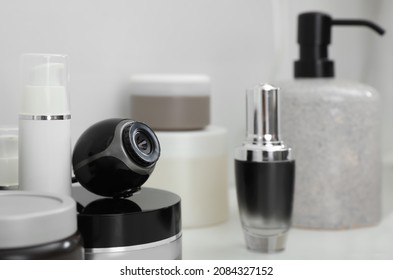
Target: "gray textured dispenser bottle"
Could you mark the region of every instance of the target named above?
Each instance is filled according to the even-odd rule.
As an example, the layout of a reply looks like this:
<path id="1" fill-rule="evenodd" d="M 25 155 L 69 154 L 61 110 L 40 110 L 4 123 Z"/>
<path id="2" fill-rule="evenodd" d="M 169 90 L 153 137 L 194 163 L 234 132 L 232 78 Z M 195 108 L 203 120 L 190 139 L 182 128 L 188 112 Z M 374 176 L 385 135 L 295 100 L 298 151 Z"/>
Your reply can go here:
<path id="1" fill-rule="evenodd" d="M 304 228 L 331 229 L 346 229 L 374 225 L 379 222 L 381 215 L 381 198 L 380 99 L 379 93 L 371 87 L 360 83 L 335 77 L 334 70 L 334 62 L 328 57 L 328 47 L 331 42 L 331 28 L 344 25 L 365 26 L 382 35 L 384 31 L 374 23 L 364 20 L 336 19 L 327 14 L 312 12 L 298 15 L 298 41 L 301 55 L 294 65 L 294 80 L 280 83 L 282 106 L 282 126 L 286 141 L 288 141 L 296 152 L 297 171 L 295 196 L 293 214 L 293 225 Z M 351 42 L 345 42 L 349 50 L 358 46 L 349 46 Z"/>
<path id="2" fill-rule="evenodd" d="M 266 84 L 260 84 L 247 91 L 247 137 L 243 145 L 235 150 L 235 170 L 237 194 L 240 217 L 248 249 L 269 253 L 284 250 L 285 246 L 287 233 L 291 225 L 291 220 L 294 188 L 295 162 L 291 157 L 291 149 L 286 146 L 280 138 L 279 127 L 279 89 Z"/>

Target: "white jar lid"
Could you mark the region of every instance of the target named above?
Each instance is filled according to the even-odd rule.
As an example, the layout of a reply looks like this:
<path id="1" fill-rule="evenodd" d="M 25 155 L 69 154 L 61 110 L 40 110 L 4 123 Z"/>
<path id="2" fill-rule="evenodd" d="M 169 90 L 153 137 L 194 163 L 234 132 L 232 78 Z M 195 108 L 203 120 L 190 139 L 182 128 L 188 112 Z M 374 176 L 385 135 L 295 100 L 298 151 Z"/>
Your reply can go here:
<path id="1" fill-rule="evenodd" d="M 64 195 L 59 195 L 19 191 L 0 191 L 0 249 L 13 248 L 32 246 L 53 242 L 69 237 L 77 231 L 76 210 L 76 203 L 72 198 Z"/>

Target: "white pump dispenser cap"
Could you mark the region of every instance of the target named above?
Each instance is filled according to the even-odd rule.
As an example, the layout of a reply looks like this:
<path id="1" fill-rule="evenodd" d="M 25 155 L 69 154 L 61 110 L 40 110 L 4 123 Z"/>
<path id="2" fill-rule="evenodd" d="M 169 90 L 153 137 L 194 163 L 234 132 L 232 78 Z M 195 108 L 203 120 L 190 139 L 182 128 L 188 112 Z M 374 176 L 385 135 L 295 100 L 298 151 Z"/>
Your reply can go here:
<path id="1" fill-rule="evenodd" d="M 49 54 L 24 54 L 21 59 L 22 77 L 22 92 L 20 114 L 30 116 L 51 116 L 68 115 L 70 114 L 69 97 L 67 93 L 68 69 L 67 55 Z"/>

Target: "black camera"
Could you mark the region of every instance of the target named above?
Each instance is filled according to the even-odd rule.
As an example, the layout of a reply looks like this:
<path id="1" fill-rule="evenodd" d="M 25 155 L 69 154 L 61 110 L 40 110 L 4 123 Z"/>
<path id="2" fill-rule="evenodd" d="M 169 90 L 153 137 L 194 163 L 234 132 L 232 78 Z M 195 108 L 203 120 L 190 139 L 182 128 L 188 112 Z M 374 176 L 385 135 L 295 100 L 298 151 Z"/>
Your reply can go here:
<path id="1" fill-rule="evenodd" d="M 72 161 L 74 173 L 77 180 L 80 184 L 88 190 L 98 195 L 110 197 L 127 197 L 138 191 L 150 176 L 160 155 L 160 147 L 158 139 L 153 130 L 144 123 L 128 119 L 108 119 L 97 123 L 88 128 L 80 137 L 75 145 L 73 153 Z"/>

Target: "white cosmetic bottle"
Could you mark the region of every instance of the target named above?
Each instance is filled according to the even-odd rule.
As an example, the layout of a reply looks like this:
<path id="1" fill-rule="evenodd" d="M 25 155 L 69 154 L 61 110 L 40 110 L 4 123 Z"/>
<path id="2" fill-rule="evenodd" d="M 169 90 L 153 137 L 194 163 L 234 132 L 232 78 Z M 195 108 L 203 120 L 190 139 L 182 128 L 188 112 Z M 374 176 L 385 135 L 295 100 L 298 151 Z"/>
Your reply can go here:
<path id="1" fill-rule="evenodd" d="M 330 43 L 332 26 L 345 25 L 366 26 L 381 34 L 384 30 L 369 21 L 361 20 L 333 19 L 327 14 L 312 12 L 299 15 L 298 28 L 298 42 L 300 46 L 300 59 L 295 62 L 295 80 L 281 83 L 282 126 L 287 143 L 293 147 L 297 166 L 293 215 L 293 225 L 298 227 L 324 229 L 347 229 L 374 225 L 379 222 L 381 211 L 381 166 L 380 143 L 380 101 L 378 92 L 371 87 L 355 82 L 334 78 L 334 62 L 329 59 L 327 50 Z"/>
<path id="2" fill-rule="evenodd" d="M 21 104 L 19 118 L 19 188 L 23 190 L 47 192 L 71 195 L 71 158 L 70 115 L 69 97 L 67 93 L 67 85 L 68 75 L 67 68 L 68 64 L 66 55 L 48 54 L 24 54 L 21 59 Z"/>

